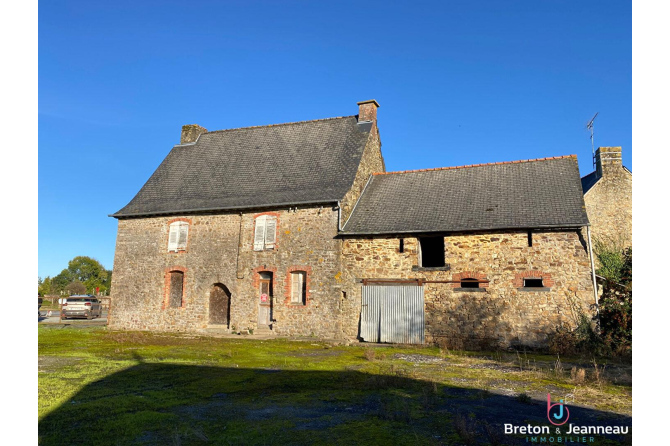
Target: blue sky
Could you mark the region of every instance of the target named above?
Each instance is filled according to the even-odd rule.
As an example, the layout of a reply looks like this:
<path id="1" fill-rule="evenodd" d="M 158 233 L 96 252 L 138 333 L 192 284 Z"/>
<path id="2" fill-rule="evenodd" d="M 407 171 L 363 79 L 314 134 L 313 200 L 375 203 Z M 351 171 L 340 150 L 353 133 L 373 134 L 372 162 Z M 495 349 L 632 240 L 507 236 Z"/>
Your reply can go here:
<path id="1" fill-rule="evenodd" d="M 386 2 L 170 2 L 76 2 L 48 1 L 39 4 L 39 276 L 57 275 L 75 255 L 89 255 L 112 269 L 117 220 L 109 217 L 134 196 L 179 138 L 181 125 L 197 123 L 211 130 L 357 114 L 356 101 L 374 98 L 380 102 L 379 123 L 387 170 L 401 170 L 577 154 L 582 176 L 592 171 L 590 139 L 584 124 L 597 112 L 595 144 L 623 146 L 623 163 L 632 170 L 632 74 L 631 3 L 614 1 L 512 1 Z"/>

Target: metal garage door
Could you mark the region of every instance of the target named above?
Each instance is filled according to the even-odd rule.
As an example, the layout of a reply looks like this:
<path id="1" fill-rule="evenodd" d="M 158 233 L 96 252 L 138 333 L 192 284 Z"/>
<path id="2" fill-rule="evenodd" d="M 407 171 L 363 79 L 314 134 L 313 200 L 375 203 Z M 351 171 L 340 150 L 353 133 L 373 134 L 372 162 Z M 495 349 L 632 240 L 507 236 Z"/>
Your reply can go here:
<path id="1" fill-rule="evenodd" d="M 371 342 L 379 342 L 417 344 L 424 344 L 424 291 L 423 286 L 362 286 L 361 336 L 364 341 Z"/>

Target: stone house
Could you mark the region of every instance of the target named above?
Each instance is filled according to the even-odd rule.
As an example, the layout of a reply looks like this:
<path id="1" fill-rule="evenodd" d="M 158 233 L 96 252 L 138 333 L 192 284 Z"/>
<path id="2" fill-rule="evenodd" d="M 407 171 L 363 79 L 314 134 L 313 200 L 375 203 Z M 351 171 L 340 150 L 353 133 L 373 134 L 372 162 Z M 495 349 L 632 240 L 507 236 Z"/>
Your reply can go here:
<path id="1" fill-rule="evenodd" d="M 454 347 L 507 346 L 513 344 L 542 345 L 559 324 L 574 325 L 578 312 L 587 311 L 593 300 L 593 280 L 588 241 L 580 233 L 588 223 L 575 156 L 407 172 L 386 173 L 377 123 L 377 101 L 359 102 L 359 114 L 352 116 L 209 132 L 198 125 L 183 126 L 181 143 L 175 146 L 131 202 L 113 215 L 118 223 L 109 326 L 122 329 L 188 331 L 236 331 L 248 329 L 281 335 L 417 343 L 440 340 Z"/>
<path id="2" fill-rule="evenodd" d="M 595 160 L 596 170 L 581 179 L 587 213 L 591 224 L 592 237 L 596 241 L 622 248 L 632 246 L 632 172 L 622 165 L 621 147 L 599 147 L 595 154 Z"/>

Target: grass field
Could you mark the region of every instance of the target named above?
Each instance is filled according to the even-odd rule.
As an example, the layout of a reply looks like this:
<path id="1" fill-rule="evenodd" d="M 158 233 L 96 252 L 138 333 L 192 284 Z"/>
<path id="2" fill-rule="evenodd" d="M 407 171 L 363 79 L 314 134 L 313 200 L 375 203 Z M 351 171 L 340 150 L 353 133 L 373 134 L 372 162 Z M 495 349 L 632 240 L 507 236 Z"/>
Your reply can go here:
<path id="1" fill-rule="evenodd" d="M 518 352 L 475 353 L 442 351 L 435 347 L 375 346 L 339 346 L 320 341 L 258 340 L 243 338 L 212 338 L 181 335 L 110 331 L 103 327 L 85 328 L 39 325 L 39 427 L 40 445 L 147 444 L 172 445 L 191 444 L 413 444 L 524 444 L 525 436 L 503 435 L 503 423 L 546 425 L 546 396 L 550 391 L 552 399 L 567 398 L 571 418 L 576 424 L 630 425 L 632 405 L 631 363 L 608 363 L 590 358 L 569 359 Z M 592 444 L 617 444 L 630 438 L 599 437 Z"/>

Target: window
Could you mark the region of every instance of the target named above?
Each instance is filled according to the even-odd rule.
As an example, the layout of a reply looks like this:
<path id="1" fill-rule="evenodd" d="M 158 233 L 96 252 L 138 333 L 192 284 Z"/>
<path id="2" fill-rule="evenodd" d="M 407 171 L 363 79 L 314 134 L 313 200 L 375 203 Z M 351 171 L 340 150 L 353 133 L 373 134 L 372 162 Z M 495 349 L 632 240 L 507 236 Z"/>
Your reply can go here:
<path id="1" fill-rule="evenodd" d="M 544 287 L 543 280 L 542 278 L 525 278 L 523 281 L 523 287 L 526 288 L 540 288 Z"/>
<path id="2" fill-rule="evenodd" d="M 479 288 L 480 284 L 478 280 L 474 278 L 463 278 L 460 283 L 460 287 L 463 288 Z"/>
<path id="3" fill-rule="evenodd" d="M 170 224 L 168 244 L 168 252 L 172 252 L 185 251 L 187 246 L 189 223 L 182 221 L 176 221 Z"/>
<path id="4" fill-rule="evenodd" d="M 169 297 L 168 306 L 171 308 L 177 308 L 182 307 L 183 301 L 183 293 L 184 273 L 180 271 L 171 271 L 170 274 Z"/>
<path id="5" fill-rule="evenodd" d="M 420 257 L 421 267 L 445 267 L 444 241 L 444 237 L 424 237 L 419 239 L 420 245 Z"/>
<path id="6" fill-rule="evenodd" d="M 254 251 L 260 251 L 268 249 L 274 249 L 276 245 L 277 216 L 265 215 L 260 215 L 255 220 L 254 249 Z"/>
<path id="7" fill-rule="evenodd" d="M 404 239 L 402 238 L 400 239 L 399 240 L 399 253 L 404 253 Z"/>
<path id="8" fill-rule="evenodd" d="M 296 271 L 291 273 L 291 304 L 305 304 L 306 291 L 306 272 L 302 271 Z"/>

